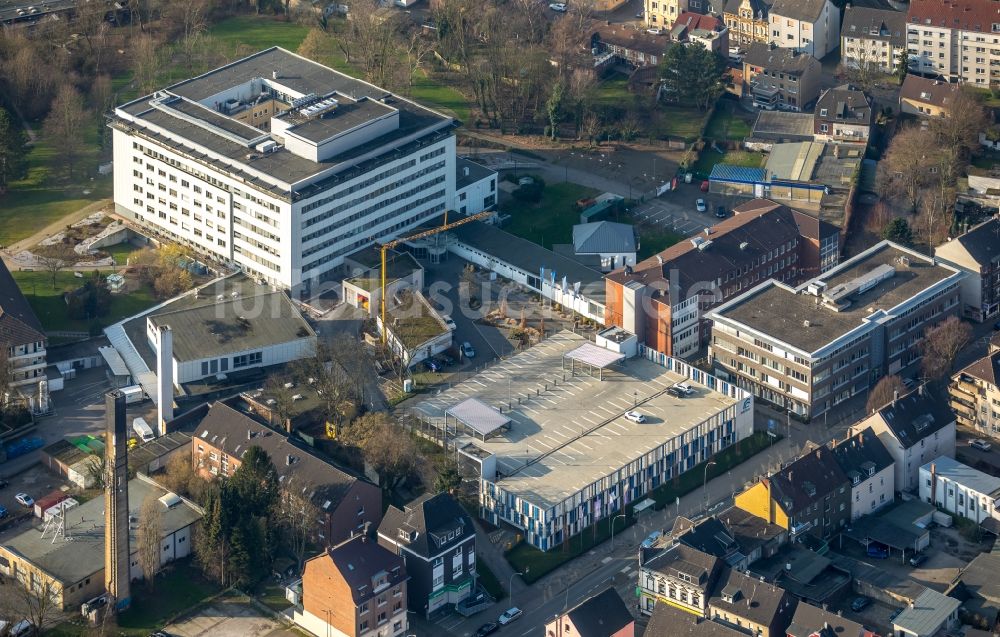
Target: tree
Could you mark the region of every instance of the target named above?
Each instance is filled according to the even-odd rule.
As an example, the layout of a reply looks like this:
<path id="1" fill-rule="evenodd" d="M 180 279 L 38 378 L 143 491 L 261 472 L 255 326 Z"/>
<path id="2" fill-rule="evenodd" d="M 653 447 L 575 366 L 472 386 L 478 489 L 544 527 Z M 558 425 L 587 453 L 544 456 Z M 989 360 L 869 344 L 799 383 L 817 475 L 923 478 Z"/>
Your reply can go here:
<path id="1" fill-rule="evenodd" d="M 912 126 L 902 130 L 893 137 L 884 159 L 880 163 L 882 187 L 886 192 L 903 197 L 911 211 L 917 211 L 926 187 L 933 183 L 933 155 L 937 146 L 934 136 L 929 130 L 916 126 Z"/>
<path id="2" fill-rule="evenodd" d="M 664 54 L 659 66 L 660 76 L 663 81 L 666 99 L 705 110 L 725 92 L 724 75 L 727 68 L 727 61 L 716 53 L 700 46 L 687 46 L 678 42 L 671 45 Z"/>
<path id="3" fill-rule="evenodd" d="M 896 217 L 883 227 L 882 234 L 883 238 L 905 246 L 912 246 L 913 236 L 913 232 L 905 218 L 900 217 Z"/>
<path id="4" fill-rule="evenodd" d="M 0 108 L 0 195 L 6 194 L 10 181 L 23 178 L 26 174 L 27 141 L 27 137 L 23 130 L 13 122 L 8 110 Z"/>
<path id="5" fill-rule="evenodd" d="M 619 132 L 623 140 L 627 142 L 636 138 L 642 130 L 642 125 L 639 116 L 634 110 L 630 110 L 627 114 L 619 123 Z"/>
<path id="6" fill-rule="evenodd" d="M 274 508 L 278 501 L 279 487 L 278 473 L 269 455 L 257 445 L 251 445 L 242 458 L 240 465 L 226 484 L 224 505 L 233 504 L 232 511 L 246 513 L 258 516 L 269 516 L 274 512 Z"/>
<path id="7" fill-rule="evenodd" d="M 138 525 L 136 532 L 137 560 L 147 586 L 152 590 L 155 586 L 155 577 L 161 565 L 161 551 L 160 546 L 163 538 L 162 519 L 162 504 L 155 498 L 150 496 L 142 504 L 140 511 Z"/>
<path id="8" fill-rule="evenodd" d="M 60 271 L 70 266 L 77 261 L 79 257 L 72 247 L 67 244 L 60 243 L 49 245 L 36 247 L 33 251 L 37 261 L 51 276 L 51 281 L 52 289 L 56 289 L 56 277 Z"/>
<path id="9" fill-rule="evenodd" d="M 92 455 L 87 460 L 85 465 L 87 481 L 92 488 L 103 491 L 106 487 L 107 475 L 107 464 L 105 456 Z"/>
<path id="10" fill-rule="evenodd" d="M 850 50 L 850 59 L 843 62 L 840 67 L 841 72 L 850 84 L 867 93 L 876 88 L 890 76 L 882 66 L 882 61 L 879 56 L 880 49 L 868 46 L 871 42 L 862 39 Z"/>
<path id="11" fill-rule="evenodd" d="M 169 268 L 161 268 L 153 282 L 153 286 L 154 292 L 158 298 L 163 299 L 171 298 L 180 294 L 192 288 L 194 284 L 193 278 L 188 270 L 176 266 Z"/>
<path id="12" fill-rule="evenodd" d="M 61 611 L 57 603 L 60 590 L 45 576 L 40 574 L 35 576 L 35 585 L 31 588 L 15 579 L 0 579 L 0 620 L 10 621 L 12 625 L 24 618 L 31 623 L 30 635 L 34 637 L 45 632 L 58 617 Z"/>
<path id="13" fill-rule="evenodd" d="M 380 475 L 380 486 L 387 491 L 415 473 L 418 467 L 418 451 L 410 435 L 384 412 L 372 412 L 355 419 L 347 433 L 347 440 L 361 450 L 366 461 Z"/>
<path id="14" fill-rule="evenodd" d="M 564 87 L 562 81 L 557 81 L 554 85 L 551 93 L 546 103 L 546 108 L 549 124 L 551 139 L 556 139 L 558 126 L 561 115 L 564 93 Z"/>
<path id="15" fill-rule="evenodd" d="M 207 483 L 197 475 L 192 464 L 190 455 L 179 454 L 171 457 L 158 481 L 168 490 L 191 499 L 200 503 L 205 497 Z"/>
<path id="16" fill-rule="evenodd" d="M 288 422 L 294 413 L 294 388 L 285 386 L 290 382 L 288 378 L 282 375 L 272 375 L 267 378 L 263 388 L 266 395 L 275 402 L 268 404 L 276 421 L 270 424 L 286 429 Z"/>
<path id="17" fill-rule="evenodd" d="M 900 377 L 896 375 L 883 376 L 870 391 L 866 405 L 866 413 L 873 413 L 893 400 L 897 394 L 901 395 L 905 394 L 907 390 Z"/>
<path id="18" fill-rule="evenodd" d="M 920 345 L 923 354 L 922 363 L 923 374 L 931 380 L 940 380 L 948 375 L 958 353 L 972 339 L 972 330 L 970 326 L 955 316 L 951 316 L 926 329 Z"/>
<path id="19" fill-rule="evenodd" d="M 451 492 L 459 488 L 462 482 L 462 477 L 459 471 L 457 464 L 451 461 L 447 461 L 439 469 L 434 484 L 434 491 L 439 493 L 442 492 Z"/>
<path id="20" fill-rule="evenodd" d="M 85 145 L 84 140 L 85 128 L 89 121 L 90 116 L 86 108 L 83 97 L 72 84 L 67 83 L 60 87 L 53 101 L 43 126 L 46 135 L 53 146 L 59 148 L 58 158 L 70 179 L 74 178 L 74 171 Z"/>
<path id="21" fill-rule="evenodd" d="M 964 158 L 979 147 L 979 134 L 987 129 L 990 123 L 981 97 L 971 89 L 964 87 L 954 93 L 949 108 L 942 117 L 929 118 L 930 131 L 937 139 L 941 147 L 955 150 L 957 155 Z"/>
<path id="22" fill-rule="evenodd" d="M 599 116 L 592 112 L 588 112 L 583 117 L 581 122 L 580 131 L 587 140 L 589 145 L 593 145 L 595 138 L 599 135 L 602 123 Z"/>
<path id="23" fill-rule="evenodd" d="M 151 93 L 157 88 L 159 71 L 161 66 L 161 55 L 159 47 L 153 37 L 147 34 L 143 34 L 132 38 L 132 69 L 135 83 L 141 93 L 146 94 Z"/>
<path id="24" fill-rule="evenodd" d="M 290 552 L 294 554 L 300 566 L 305 556 L 309 543 L 316 534 L 318 521 L 323 514 L 307 494 L 312 492 L 313 488 L 300 480 L 294 479 L 285 482 L 280 499 L 278 519 L 282 529 L 282 536 Z"/>
<path id="25" fill-rule="evenodd" d="M 196 527 L 192 544 L 196 560 L 205 575 L 210 579 L 225 587 L 229 581 L 227 564 L 229 557 L 229 521 L 223 506 L 221 490 L 217 484 L 211 484 L 206 490 L 203 508 L 205 512 L 201 525 Z"/>

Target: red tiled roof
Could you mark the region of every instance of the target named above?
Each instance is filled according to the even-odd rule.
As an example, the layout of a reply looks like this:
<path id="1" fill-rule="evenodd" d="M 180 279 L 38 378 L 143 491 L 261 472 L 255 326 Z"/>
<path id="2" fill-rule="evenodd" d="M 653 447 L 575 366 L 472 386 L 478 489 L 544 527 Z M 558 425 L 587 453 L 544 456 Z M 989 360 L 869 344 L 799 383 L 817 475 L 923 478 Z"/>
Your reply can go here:
<path id="1" fill-rule="evenodd" d="M 911 0 L 906 20 L 910 24 L 919 24 L 978 32 L 991 33 L 994 23 L 1000 24 L 1000 3 L 989 0 Z"/>
<path id="2" fill-rule="evenodd" d="M 681 13 L 675 21 L 672 27 L 684 26 L 691 30 L 700 29 L 710 31 L 720 30 L 725 27 L 723 21 L 715 16 L 698 14 L 690 11 L 686 11 Z"/>

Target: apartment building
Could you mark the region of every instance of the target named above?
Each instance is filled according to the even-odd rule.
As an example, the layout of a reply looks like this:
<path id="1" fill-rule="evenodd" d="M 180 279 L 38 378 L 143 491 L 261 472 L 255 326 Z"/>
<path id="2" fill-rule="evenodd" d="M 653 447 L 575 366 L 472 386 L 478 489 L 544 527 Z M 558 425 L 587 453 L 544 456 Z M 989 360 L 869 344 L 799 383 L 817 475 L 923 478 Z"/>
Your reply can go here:
<path id="1" fill-rule="evenodd" d="M 941 76 L 951 82 L 961 82 L 988 88 L 1000 81 L 1000 7 L 990 0 L 914 0 L 909 3 L 907 15 L 907 45 L 910 69 L 927 77 Z"/>
<path id="2" fill-rule="evenodd" d="M 843 471 L 835 453 L 825 446 L 814 446 L 794 461 L 777 472 L 762 478 L 755 484 L 737 495 L 734 500 L 735 506 L 778 526 L 787 529 L 792 540 L 806 534 L 821 538 L 828 538 L 842 530 L 851 520 L 851 480 Z"/>
<path id="3" fill-rule="evenodd" d="M 994 217 L 977 225 L 958 236 L 935 248 L 934 254 L 937 259 L 961 270 L 967 274 L 962 286 L 963 315 L 967 318 L 981 322 L 1000 316 L 1000 218 Z"/>
<path id="4" fill-rule="evenodd" d="M 772 201 L 757 199 L 736 207 L 731 217 L 713 226 L 707 233 L 679 243 L 635 266 L 614 271 L 606 277 L 605 325 L 621 327 L 636 335 L 646 346 L 664 354 L 683 358 L 695 354 L 707 339 L 710 327 L 703 313 L 769 278 L 793 283 L 803 271 L 812 272 L 833 266 L 839 258 L 839 231 L 836 227 Z"/>
<path id="5" fill-rule="evenodd" d="M 832 447 L 834 457 L 851 483 L 851 494 L 850 501 L 851 521 L 872 513 L 894 502 L 895 484 L 895 471 L 894 460 L 871 426 L 853 433 Z"/>
<path id="6" fill-rule="evenodd" d="M 848 4 L 844 10 L 844 16 L 841 28 L 841 64 L 857 69 L 875 69 L 887 74 L 895 74 L 906 59 L 907 54 L 906 31 L 906 13 L 889 9 L 878 9 Z"/>
<path id="7" fill-rule="evenodd" d="M 779 48 L 773 44 L 751 43 L 747 49 L 747 53 L 742 62 L 744 82 L 752 96 L 755 107 L 770 110 L 786 110 L 796 112 L 804 111 L 813 104 L 818 97 L 820 88 L 821 63 L 815 58 L 791 48 Z"/>
<path id="8" fill-rule="evenodd" d="M 841 613 L 826 610 L 801 601 L 797 606 L 791 624 L 787 630 L 787 637 L 871 637 L 875 634 L 867 629 L 863 625 L 843 617 Z"/>
<path id="9" fill-rule="evenodd" d="M 918 488 L 919 470 L 922 465 L 941 456 L 954 457 L 956 448 L 956 419 L 946 402 L 932 395 L 921 386 L 909 394 L 896 398 L 859 423 L 850 428 L 852 433 L 871 427 L 893 459 L 895 490 L 915 492 Z"/>
<path id="10" fill-rule="evenodd" d="M 303 569 L 301 607 L 293 607 L 294 622 L 318 637 L 394 637 L 406 634 L 408 627 L 406 600 L 408 575 L 403 558 L 371 541 L 363 534 L 349 539 L 306 561 Z"/>
<path id="11" fill-rule="evenodd" d="M 919 344 L 925 328 L 959 312 L 959 290 L 964 273 L 912 250 L 885 240 L 842 264 L 796 287 L 774 280 L 763 283 L 707 313 L 713 322 L 709 358 L 720 373 L 759 398 L 805 418 L 814 418 L 853 396 L 866 393 L 883 375 L 895 374 L 920 360 Z"/>
<path id="12" fill-rule="evenodd" d="M 814 140 L 824 142 L 868 144 L 874 117 L 872 100 L 862 91 L 846 84 L 823 91 L 816 104 L 814 115 Z"/>
<path id="13" fill-rule="evenodd" d="M 646 615 L 652 614 L 654 607 L 659 603 L 670 605 L 695 615 L 704 617 L 707 613 L 710 593 L 724 566 L 723 562 L 716 557 L 691 548 L 683 544 L 675 544 L 665 547 L 659 545 L 649 548 L 640 548 L 638 581 L 639 611 Z"/>
<path id="14" fill-rule="evenodd" d="M 424 495 L 400 509 L 394 506 L 389 507 L 378 529 L 378 541 L 381 546 L 403 557 L 410 577 L 408 599 L 409 608 L 427 617 L 446 610 L 471 595 L 476 574 L 475 528 L 471 519 L 458 502 L 446 492 L 433 495 Z"/>
<path id="15" fill-rule="evenodd" d="M 545 624 L 545 636 L 552 637 L 635 637 L 635 622 L 628 607 L 614 588 L 610 587 L 601 593 L 590 597 L 572 608 L 554 617 Z"/>
<path id="16" fill-rule="evenodd" d="M 686 12 L 691 12 L 699 14 L 711 14 L 715 13 L 712 0 L 643 0 L 645 26 L 659 28 L 664 32 L 668 31 L 680 15 Z"/>
<path id="17" fill-rule="evenodd" d="M 734 569 L 745 570 L 756 560 L 774 555 L 788 540 L 787 531 L 736 507 L 731 507 L 714 516 L 693 520 L 681 516 L 676 518 L 672 530 L 663 536 L 663 542 L 680 543 L 718 558 Z"/>
<path id="18" fill-rule="evenodd" d="M 47 337 L 39 320 L 5 264 L 0 262 L 0 347 L 6 347 L 6 357 L 9 369 L 9 383 L 11 387 L 24 387 L 32 394 L 34 389 L 26 387 L 45 379 Z"/>
<path id="19" fill-rule="evenodd" d="M 723 19 L 729 31 L 730 46 L 743 49 L 756 42 L 765 44 L 769 42 L 769 24 L 768 13 L 770 9 L 770 4 L 764 0 L 728 0 L 724 8 Z"/>
<path id="20" fill-rule="evenodd" d="M 947 456 L 941 456 L 922 466 L 919 471 L 920 479 L 919 493 L 921 500 L 939 507 L 957 516 L 982 524 L 988 520 L 993 520 L 990 525 L 1000 524 L 1000 478 L 975 469 Z"/>
<path id="21" fill-rule="evenodd" d="M 926 78 L 911 74 L 907 74 L 900 89 L 899 98 L 899 104 L 900 112 L 919 117 L 944 117 L 950 114 L 957 93 L 962 89 L 961 85 Z"/>
<path id="22" fill-rule="evenodd" d="M 770 43 L 783 48 L 788 48 L 821 59 L 840 45 L 840 9 L 830 0 L 775 0 L 769 13 L 770 35 Z"/>
<path id="23" fill-rule="evenodd" d="M 953 376 L 949 388 L 949 403 L 956 416 L 957 422 L 964 426 L 972 428 L 984 436 L 1000 440 L 1000 350 L 996 350 L 966 367 Z"/>
<path id="24" fill-rule="evenodd" d="M 114 196 L 116 212 L 149 231 L 187 247 L 216 262 L 236 266 L 254 278 L 282 288 L 307 287 L 342 264 L 345 256 L 376 242 L 391 239 L 442 213 L 453 200 L 456 186 L 454 119 L 280 48 L 273 47 L 116 107 L 110 120 L 114 146 Z"/>

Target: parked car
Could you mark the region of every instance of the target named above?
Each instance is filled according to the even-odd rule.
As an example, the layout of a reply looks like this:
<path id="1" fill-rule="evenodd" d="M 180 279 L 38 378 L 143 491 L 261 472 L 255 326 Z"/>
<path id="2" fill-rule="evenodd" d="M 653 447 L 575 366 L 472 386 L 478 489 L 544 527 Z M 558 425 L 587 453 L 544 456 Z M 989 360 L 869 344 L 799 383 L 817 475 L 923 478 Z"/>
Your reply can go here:
<path id="1" fill-rule="evenodd" d="M 29 620 L 25 619 L 18 622 L 8 629 L 10 622 L 6 621 L 0 620 L 0 635 L 7 635 L 10 637 L 22 637 L 32 632 L 33 625 Z"/>
<path id="2" fill-rule="evenodd" d="M 863 610 L 871 604 L 871 599 L 867 597 L 863 596 L 859 596 L 854 599 L 851 603 L 851 610 L 855 612 L 859 612 Z"/>
<path id="3" fill-rule="evenodd" d="M 457 326 L 453 319 L 448 315 L 442 315 L 443 321 L 449 330 L 453 331 L 457 329 Z"/>
<path id="4" fill-rule="evenodd" d="M 911 557 L 909 561 L 910 565 L 917 567 L 923 564 L 927 559 L 927 555 L 921 552 L 917 552 Z"/>
<path id="5" fill-rule="evenodd" d="M 461 351 L 463 356 L 467 358 L 475 358 L 476 354 L 475 350 L 470 342 L 463 342 L 461 346 Z"/>
<path id="6" fill-rule="evenodd" d="M 672 386 L 685 395 L 690 395 L 694 393 L 694 390 L 690 384 L 686 382 L 679 382 Z"/>
<path id="7" fill-rule="evenodd" d="M 970 446 L 976 449 L 983 451 L 991 451 L 991 443 L 983 439 L 974 439 L 970 441 Z"/>
<path id="8" fill-rule="evenodd" d="M 1 519 L 5 518 L 8 514 L 8 510 L 2 505 L 0 505 L 0 519 Z"/>
<path id="9" fill-rule="evenodd" d="M 667 393 L 672 396 L 679 398 L 683 398 L 687 396 L 685 392 L 678 388 L 673 386 L 667 388 Z"/>
<path id="10" fill-rule="evenodd" d="M 705 200 L 699 197 L 695 202 L 696 210 L 703 213 L 707 211 L 707 206 Z"/>
<path id="11" fill-rule="evenodd" d="M 516 607 L 511 607 L 499 616 L 498 623 L 502 626 L 509 624 L 521 617 L 522 611 Z"/>
<path id="12" fill-rule="evenodd" d="M 911 378 L 904 378 L 902 381 L 903 385 L 908 389 L 912 389 L 914 387 L 916 383 L 915 379 Z"/>
<path id="13" fill-rule="evenodd" d="M 647 29 L 647 33 L 655 35 L 661 35 L 663 32 L 663 30 L 657 27 L 654 27 Z"/>
<path id="14" fill-rule="evenodd" d="M 440 363 L 436 360 L 432 358 L 424 360 L 424 365 L 427 371 L 433 372 L 437 372 L 441 371 L 442 367 Z"/>
<path id="15" fill-rule="evenodd" d="M 30 507 L 34 506 L 34 501 L 32 497 L 25 493 L 19 493 L 15 495 L 15 500 L 20 504 L 25 507 Z"/>
<path id="16" fill-rule="evenodd" d="M 887 559 L 889 555 L 888 547 L 875 542 L 870 542 L 867 547 L 867 556 L 879 559 Z"/>
<path id="17" fill-rule="evenodd" d="M 716 210 L 715 216 L 721 219 L 726 217 L 727 216 L 727 212 L 725 207 L 721 205 L 719 205 Z"/>
<path id="18" fill-rule="evenodd" d="M 624 416 L 629 420 L 636 423 L 643 423 L 646 421 L 646 417 L 642 414 L 636 411 L 630 411 L 625 412 Z"/>
<path id="19" fill-rule="evenodd" d="M 641 548 L 651 548 L 662 535 L 661 531 L 657 530 L 649 534 L 645 540 L 641 543 Z"/>
<path id="20" fill-rule="evenodd" d="M 560 3 L 550 3 L 549 6 L 550 9 L 557 12 L 567 12 L 567 7 L 566 3 Z"/>
<path id="21" fill-rule="evenodd" d="M 708 180 L 704 180 L 701 184 L 700 189 L 703 192 L 707 192 L 709 191 L 710 183 Z"/>
<path id="22" fill-rule="evenodd" d="M 476 634 L 475 632 L 476 637 L 485 637 L 495 632 L 499 629 L 499 624 L 495 622 L 488 622 L 477 629 Z"/>

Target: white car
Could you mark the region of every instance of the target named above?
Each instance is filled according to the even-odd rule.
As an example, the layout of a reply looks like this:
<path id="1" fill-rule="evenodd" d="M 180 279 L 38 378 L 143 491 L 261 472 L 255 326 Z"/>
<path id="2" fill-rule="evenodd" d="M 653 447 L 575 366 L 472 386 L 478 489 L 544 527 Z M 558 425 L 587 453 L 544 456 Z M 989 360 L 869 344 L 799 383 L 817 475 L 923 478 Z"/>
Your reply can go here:
<path id="1" fill-rule="evenodd" d="M 624 415 L 627 419 L 633 422 L 638 423 L 645 423 L 646 419 L 644 415 L 636 411 L 627 411 Z"/>
<path id="2" fill-rule="evenodd" d="M 559 3 L 550 3 L 549 6 L 550 9 L 557 12 L 567 12 L 567 3 L 557 2 Z"/>
<path id="3" fill-rule="evenodd" d="M 991 451 L 991 444 L 985 440 L 981 439 L 975 439 L 970 442 L 970 446 L 976 449 L 983 451 Z"/>
<path id="4" fill-rule="evenodd" d="M 647 29 L 647 33 L 655 35 L 661 35 L 663 32 L 663 30 L 657 27 L 654 27 Z"/>
<path id="5" fill-rule="evenodd" d="M 695 203 L 697 212 L 703 213 L 707 211 L 707 206 L 705 200 L 701 198 L 698 198 Z"/>
<path id="6" fill-rule="evenodd" d="M 694 389 L 686 382 L 678 382 L 673 387 L 684 393 L 686 395 L 690 395 L 694 393 Z"/>
<path id="7" fill-rule="evenodd" d="M 15 500 L 20 504 L 25 507 L 31 507 L 34 505 L 34 501 L 32 497 L 27 494 L 23 493 L 19 493 L 15 495 Z"/>
<path id="8" fill-rule="evenodd" d="M 499 616 L 498 621 L 499 625 L 507 625 L 521 617 L 522 611 L 516 607 L 511 607 Z"/>
<path id="9" fill-rule="evenodd" d="M 449 330 L 453 331 L 457 329 L 457 326 L 453 319 L 448 315 L 442 315 L 443 321 Z"/>

